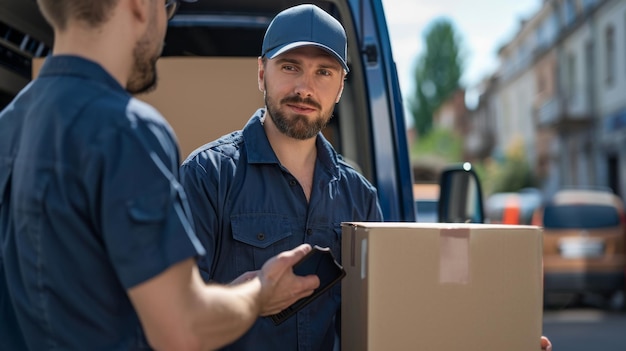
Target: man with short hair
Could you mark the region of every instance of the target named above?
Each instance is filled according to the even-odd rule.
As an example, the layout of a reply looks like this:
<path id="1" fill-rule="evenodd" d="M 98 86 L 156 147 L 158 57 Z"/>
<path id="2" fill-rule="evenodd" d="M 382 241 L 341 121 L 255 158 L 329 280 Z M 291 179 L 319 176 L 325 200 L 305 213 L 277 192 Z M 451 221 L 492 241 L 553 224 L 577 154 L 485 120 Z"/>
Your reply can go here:
<path id="1" fill-rule="evenodd" d="M 129 95 L 151 89 L 156 81 L 156 62 L 161 52 L 168 19 L 174 14 L 178 1 L 171 0 L 38 0 L 42 13 L 54 29 L 55 39 L 52 57 L 47 58 L 37 78 L 18 95 L 0 115 L 0 259 L 0 349 L 63 350 L 138 350 L 142 349 L 185 350 L 214 349 L 234 340 L 245 332 L 259 316 L 276 313 L 301 298 L 310 295 L 320 282 L 316 276 L 299 277 L 293 274 L 292 266 L 311 249 L 308 245 L 267 257 L 259 274 L 245 283 L 235 286 L 204 285 L 195 260 L 206 252 L 196 237 L 185 193 L 179 182 L 178 148 L 170 126 L 155 109 Z"/>
<path id="2" fill-rule="evenodd" d="M 289 8 L 278 14 L 270 24 L 265 35 L 258 63 L 258 87 L 264 94 L 266 107 L 256 111 L 244 128 L 208 144 L 192 153 L 181 167 L 181 177 L 189 198 L 199 237 L 209 253 L 199 264 L 204 278 L 221 283 L 238 282 L 256 273 L 264 260 L 279 251 L 305 243 L 330 248 L 337 259 L 341 260 L 341 221 L 382 221 L 382 214 L 374 187 L 361 175 L 343 161 L 320 132 L 332 117 L 335 104 L 339 101 L 348 69 L 346 33 L 338 21 L 319 7 L 307 4 Z M 341 289 L 339 283 L 279 326 L 268 318 L 260 318 L 245 336 L 223 349 L 228 350 L 332 350 L 340 327 L 340 321 L 336 316 L 340 310 Z"/>

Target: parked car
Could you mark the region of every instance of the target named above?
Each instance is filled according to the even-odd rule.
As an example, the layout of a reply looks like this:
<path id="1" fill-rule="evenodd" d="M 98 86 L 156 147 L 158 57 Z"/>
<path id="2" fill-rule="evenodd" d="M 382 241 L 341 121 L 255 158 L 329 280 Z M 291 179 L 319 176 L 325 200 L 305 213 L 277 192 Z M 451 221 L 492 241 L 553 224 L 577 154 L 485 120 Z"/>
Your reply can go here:
<path id="1" fill-rule="evenodd" d="M 541 223 L 544 229 L 544 290 L 546 294 L 555 293 L 570 293 L 580 295 L 590 294 L 602 297 L 605 302 L 623 305 L 626 269 L 626 225 L 623 199 L 609 191 L 600 190 L 568 189 L 557 192 L 549 203 L 542 210 Z"/>
<path id="2" fill-rule="evenodd" d="M 413 185 L 413 193 L 415 202 L 416 218 L 416 222 L 438 222 L 438 214 L 439 184 L 433 183 L 417 183 Z"/>
<path id="3" fill-rule="evenodd" d="M 535 188 L 525 188 L 517 192 L 507 192 L 495 193 L 489 196 L 485 203 L 486 216 L 489 223 L 516 224 L 532 224 L 534 212 L 542 205 L 543 196 L 540 190 Z"/>
<path id="4" fill-rule="evenodd" d="M 415 199 L 416 215 L 416 221 L 419 222 L 434 223 L 438 222 L 438 199 Z"/>

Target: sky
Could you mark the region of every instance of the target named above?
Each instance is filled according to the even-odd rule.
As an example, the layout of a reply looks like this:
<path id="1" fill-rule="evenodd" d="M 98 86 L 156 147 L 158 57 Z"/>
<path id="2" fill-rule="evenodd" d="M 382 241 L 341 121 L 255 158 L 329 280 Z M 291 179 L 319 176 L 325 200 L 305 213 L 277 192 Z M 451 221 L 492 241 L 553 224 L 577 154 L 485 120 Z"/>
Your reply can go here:
<path id="1" fill-rule="evenodd" d="M 430 22 L 441 17 L 446 17 L 451 20 L 461 38 L 463 48 L 466 54 L 465 69 L 461 82 L 469 91 L 467 100 L 470 107 L 476 100 L 476 87 L 483 79 L 496 71 L 498 66 L 497 49 L 510 40 L 519 28 L 521 19 L 526 19 L 538 11 L 543 0 L 382 0 L 389 31 L 394 58 L 396 62 L 402 93 L 406 102 L 406 97 L 413 92 L 413 70 L 417 57 L 422 53 L 424 32 Z"/>

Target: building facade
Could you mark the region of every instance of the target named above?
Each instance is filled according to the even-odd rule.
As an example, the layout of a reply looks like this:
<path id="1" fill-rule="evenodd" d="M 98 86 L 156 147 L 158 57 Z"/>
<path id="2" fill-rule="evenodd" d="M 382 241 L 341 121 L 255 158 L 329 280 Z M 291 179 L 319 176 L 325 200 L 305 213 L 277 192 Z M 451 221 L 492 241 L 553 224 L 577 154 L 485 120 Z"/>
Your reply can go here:
<path id="1" fill-rule="evenodd" d="M 620 0 L 609 1 L 596 12 L 596 24 L 594 41 L 597 47 L 594 51 L 594 57 L 596 61 L 594 83 L 596 111 L 598 120 L 595 138 L 598 155 L 598 165 L 601 172 L 600 177 L 606 181 L 606 185 L 609 186 L 622 196 L 626 196 L 626 34 L 626 1 Z"/>
<path id="2" fill-rule="evenodd" d="M 626 195 L 626 151 L 626 115 L 626 0 L 545 0 L 539 10 L 529 19 L 523 21 L 517 34 L 499 50 L 500 67 L 486 89 L 478 110 L 473 112 L 473 117 L 494 121 L 496 126 L 495 155 L 507 148 L 507 143 L 519 136 L 523 139 L 528 160 L 540 180 L 544 195 L 547 199 L 556 191 L 565 187 L 608 187 L 620 195 Z"/>

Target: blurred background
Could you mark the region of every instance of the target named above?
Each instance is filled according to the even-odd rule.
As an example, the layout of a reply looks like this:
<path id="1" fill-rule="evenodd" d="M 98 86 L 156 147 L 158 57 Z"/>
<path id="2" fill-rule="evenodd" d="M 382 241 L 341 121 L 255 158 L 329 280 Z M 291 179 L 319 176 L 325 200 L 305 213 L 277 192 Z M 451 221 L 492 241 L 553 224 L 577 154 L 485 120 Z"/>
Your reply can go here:
<path id="1" fill-rule="evenodd" d="M 555 343 L 555 350 L 626 350 L 626 318 L 624 314 L 624 279 L 626 268 L 626 224 L 623 199 L 626 195 L 626 7 L 625 0 L 383 0 L 404 100 L 415 185 L 414 190 L 419 221 L 436 221 L 437 181 L 440 170 L 449 163 L 471 161 L 477 169 L 482 182 L 488 223 L 532 224 L 544 227 L 544 332 Z"/>
<path id="2" fill-rule="evenodd" d="M 514 191 L 530 187 L 539 189 L 545 200 L 562 188 L 574 186 L 603 186 L 621 196 L 626 186 L 626 154 L 619 152 L 626 143 L 626 2 L 618 0 L 527 0 L 521 1 L 383 0 L 405 102 L 416 182 L 431 181 L 443 163 L 469 161 L 480 166 L 486 194 Z"/>

